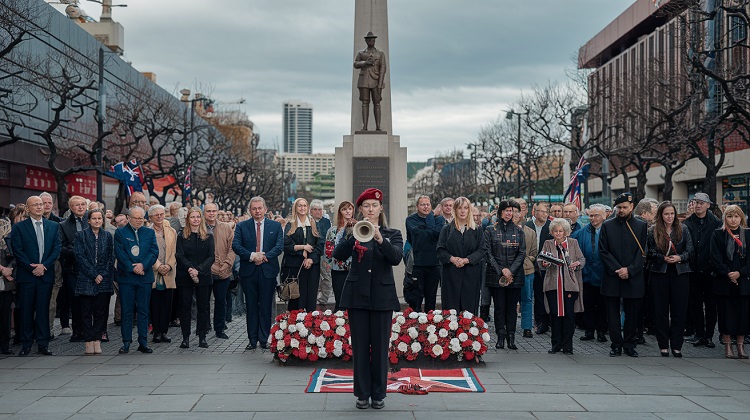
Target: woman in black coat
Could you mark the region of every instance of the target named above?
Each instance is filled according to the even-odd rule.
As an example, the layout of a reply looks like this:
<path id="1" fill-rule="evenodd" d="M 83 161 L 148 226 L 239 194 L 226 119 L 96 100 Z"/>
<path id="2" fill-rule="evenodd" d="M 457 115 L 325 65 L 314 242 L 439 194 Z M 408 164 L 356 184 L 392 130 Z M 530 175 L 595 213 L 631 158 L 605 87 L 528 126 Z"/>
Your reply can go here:
<path id="1" fill-rule="evenodd" d="M 712 267 L 716 275 L 713 290 L 717 297 L 718 315 L 718 326 L 725 348 L 725 357 L 732 358 L 749 359 L 744 350 L 744 337 L 748 331 L 748 313 L 750 309 L 750 260 L 748 256 L 748 243 L 750 243 L 750 232 L 747 228 L 745 216 L 741 209 L 735 205 L 730 205 L 725 210 L 723 216 L 723 227 L 714 231 L 710 247 Z M 731 346 L 731 336 L 736 336 L 737 348 L 737 356 L 733 352 Z"/>
<path id="2" fill-rule="evenodd" d="M 354 394 L 357 398 L 356 408 L 364 409 L 371 405 L 375 409 L 383 409 L 386 394 L 389 346 L 393 312 L 400 309 L 393 273 L 393 266 L 400 264 L 403 256 L 403 240 L 400 230 L 387 228 L 382 205 L 382 191 L 370 187 L 362 193 L 355 203 L 364 218 L 374 225 L 374 238 L 364 243 L 359 243 L 348 231 L 344 241 L 339 243 L 334 250 L 333 257 L 338 260 L 345 261 L 351 257 L 351 267 L 342 291 L 341 306 L 348 310 L 352 341 Z"/>
<path id="3" fill-rule="evenodd" d="M 495 326 L 498 337 L 495 348 L 503 349 L 507 338 L 509 349 L 517 349 L 515 342 L 515 335 L 517 320 L 517 307 L 524 282 L 524 275 L 523 264 L 525 257 L 525 235 L 521 228 L 513 223 L 513 208 L 520 210 L 520 205 L 512 200 L 503 200 L 498 205 L 499 218 L 495 224 L 486 228 L 484 232 L 484 248 L 485 258 L 487 262 L 486 285 L 489 289 L 495 306 L 494 312 Z"/>
<path id="4" fill-rule="evenodd" d="M 467 197 L 460 197 L 455 200 L 452 212 L 453 221 L 442 228 L 437 244 L 437 256 L 443 266 L 441 279 L 442 291 L 442 306 L 444 310 L 468 311 L 477 315 L 481 287 L 483 255 L 483 232 L 476 224 L 472 216 L 473 207 Z"/>
<path id="5" fill-rule="evenodd" d="M 693 254 L 693 247 L 689 230 L 682 225 L 676 218 L 676 208 L 669 200 L 660 204 L 657 210 L 654 227 L 649 229 L 648 236 L 649 269 L 650 275 L 649 284 L 653 301 L 656 336 L 662 356 L 668 357 L 670 345 L 674 357 L 682 357 L 683 334 L 688 310 L 690 261 Z"/>
<path id="6" fill-rule="evenodd" d="M 110 298 L 114 290 L 113 281 L 115 257 L 113 236 L 103 228 L 104 214 L 100 209 L 88 211 L 87 216 L 90 228 L 77 232 L 75 236 L 74 251 L 78 272 L 74 295 L 79 296 L 83 323 L 83 335 L 85 342 L 85 355 L 101 354 L 101 338 L 106 327 Z"/>
<path id="7" fill-rule="evenodd" d="M 196 328 L 199 339 L 199 347 L 207 349 L 206 335 L 209 329 L 209 313 L 212 284 L 211 268 L 215 258 L 214 254 L 215 248 L 213 236 L 207 230 L 201 210 L 194 206 L 189 211 L 186 217 L 186 224 L 177 238 L 176 253 L 177 266 L 176 275 L 176 284 L 180 299 L 180 322 L 183 338 L 180 348 L 189 348 L 192 316 L 191 312 L 193 295 L 195 292 L 197 309 L 197 324 Z"/>
<path id="8" fill-rule="evenodd" d="M 300 295 L 299 299 L 291 299 L 288 304 L 288 310 L 301 309 L 310 312 L 316 310 L 317 296 L 320 279 L 320 259 L 323 253 L 325 238 L 317 230 L 316 223 L 308 214 L 308 202 L 303 198 L 298 198 L 293 204 L 290 220 L 285 229 L 284 244 L 284 253 L 280 275 L 283 282 L 290 277 L 297 277 Z"/>

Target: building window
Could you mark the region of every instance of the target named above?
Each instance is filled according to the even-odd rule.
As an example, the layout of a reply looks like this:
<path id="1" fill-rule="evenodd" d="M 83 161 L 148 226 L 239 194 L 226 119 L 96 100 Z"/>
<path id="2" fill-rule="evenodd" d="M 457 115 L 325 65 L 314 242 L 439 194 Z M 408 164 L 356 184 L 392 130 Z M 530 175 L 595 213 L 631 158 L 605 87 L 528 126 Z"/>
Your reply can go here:
<path id="1" fill-rule="evenodd" d="M 747 37 L 747 23 L 742 16 L 738 16 L 730 16 L 730 31 L 732 44 L 737 44 L 745 41 Z"/>

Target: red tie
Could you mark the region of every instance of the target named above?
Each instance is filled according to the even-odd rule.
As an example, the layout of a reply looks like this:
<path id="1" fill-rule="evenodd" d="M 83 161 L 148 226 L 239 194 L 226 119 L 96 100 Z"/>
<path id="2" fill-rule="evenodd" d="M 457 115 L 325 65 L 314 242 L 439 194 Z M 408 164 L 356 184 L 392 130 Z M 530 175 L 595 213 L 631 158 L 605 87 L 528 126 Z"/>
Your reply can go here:
<path id="1" fill-rule="evenodd" d="M 255 222 L 257 223 L 256 228 L 256 251 L 254 252 L 260 252 L 261 250 L 261 222 Z"/>

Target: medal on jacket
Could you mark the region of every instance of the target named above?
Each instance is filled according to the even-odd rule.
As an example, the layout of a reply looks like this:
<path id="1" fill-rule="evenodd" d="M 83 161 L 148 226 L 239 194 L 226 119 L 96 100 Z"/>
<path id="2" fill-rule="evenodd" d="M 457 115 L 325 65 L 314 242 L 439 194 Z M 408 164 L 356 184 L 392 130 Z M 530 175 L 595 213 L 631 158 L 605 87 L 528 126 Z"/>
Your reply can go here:
<path id="1" fill-rule="evenodd" d="M 138 245 L 135 245 L 131 247 L 131 254 L 136 257 L 139 256 L 139 252 L 140 250 Z"/>

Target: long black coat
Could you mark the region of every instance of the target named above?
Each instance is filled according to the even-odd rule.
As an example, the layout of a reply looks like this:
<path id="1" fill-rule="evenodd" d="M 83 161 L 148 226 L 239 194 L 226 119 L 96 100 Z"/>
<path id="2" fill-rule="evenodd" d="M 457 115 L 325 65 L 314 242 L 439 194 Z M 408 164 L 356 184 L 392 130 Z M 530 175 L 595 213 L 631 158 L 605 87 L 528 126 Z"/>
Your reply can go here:
<path id="1" fill-rule="evenodd" d="M 459 282 L 465 279 L 480 279 L 482 266 L 484 261 L 483 246 L 483 230 L 479 226 L 475 229 L 467 229 L 463 234 L 454 227 L 456 226 L 452 223 L 443 227 L 440 234 L 437 245 L 437 256 L 440 262 L 443 266 L 442 271 L 442 278 L 444 282 L 447 278 Z M 456 267 L 449 261 L 452 256 L 469 259 L 469 264 L 461 268 Z"/>
<path id="2" fill-rule="evenodd" d="M 193 285 L 192 279 L 188 273 L 188 268 L 196 268 L 199 272 L 199 285 L 203 286 L 212 284 L 211 267 L 215 260 L 215 248 L 213 235 L 210 234 L 206 240 L 201 240 L 197 233 L 191 233 L 189 238 L 185 239 L 182 232 L 177 235 L 176 256 L 177 263 L 176 278 L 177 285 Z"/>
<path id="3" fill-rule="evenodd" d="M 645 291 L 644 266 L 645 258 L 641 251 L 648 252 L 648 245 L 647 224 L 632 217 L 626 220 L 616 218 L 605 221 L 602 225 L 600 234 L 599 247 L 601 257 L 604 267 L 601 289 L 601 295 L 612 297 L 633 298 L 643 298 Z M 621 279 L 614 271 L 627 266 L 629 276 L 626 280 Z M 641 246 L 640 248 L 630 229 L 632 230 Z M 629 229 L 626 223 L 630 225 Z"/>
<path id="4" fill-rule="evenodd" d="M 301 267 L 304 260 L 303 251 L 295 251 L 293 246 L 299 245 L 309 244 L 313 246 L 313 252 L 308 254 L 307 257 L 313 260 L 313 264 L 319 264 L 321 255 L 323 254 L 325 241 L 325 233 L 320 233 L 318 237 L 313 236 L 312 227 L 298 227 L 293 234 L 287 235 L 292 224 L 287 224 L 284 234 L 284 253 L 282 262 L 282 266 L 287 267 L 293 267 L 297 268 Z M 306 234 L 303 234 L 303 229 L 307 229 Z"/>
<path id="5" fill-rule="evenodd" d="M 340 242 L 333 251 L 333 257 L 338 260 L 345 261 L 351 256 L 351 266 L 342 291 L 340 307 L 348 309 L 363 309 L 381 311 L 400 311 L 400 304 L 397 296 L 393 271 L 393 266 L 400 264 L 403 256 L 403 240 L 400 230 L 380 227 L 380 232 L 384 240 L 380 245 L 374 240 L 358 244 L 367 249 L 360 255 L 360 251 L 355 250 L 356 239 L 352 236 Z"/>
<path id="6" fill-rule="evenodd" d="M 714 279 L 713 290 L 716 295 L 725 296 L 750 296 L 750 258 L 748 258 L 748 244 L 750 244 L 750 230 L 746 229 L 741 230 L 742 234 L 741 236 L 744 247 L 744 252 L 742 256 L 737 253 L 735 244 L 735 250 L 730 258 L 729 254 L 730 252 L 728 244 L 730 240 L 733 241 L 725 229 L 716 229 L 713 233 L 710 248 L 711 265 L 716 276 Z M 740 271 L 737 286 L 728 279 L 728 272 Z"/>

